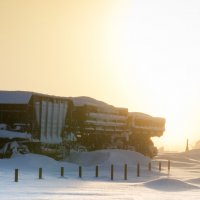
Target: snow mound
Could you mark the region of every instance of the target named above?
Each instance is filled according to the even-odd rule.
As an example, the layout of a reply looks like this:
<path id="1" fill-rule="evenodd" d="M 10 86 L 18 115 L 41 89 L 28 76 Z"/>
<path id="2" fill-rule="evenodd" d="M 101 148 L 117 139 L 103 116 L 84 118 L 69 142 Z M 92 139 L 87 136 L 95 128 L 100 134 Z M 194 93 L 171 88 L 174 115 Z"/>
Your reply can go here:
<path id="1" fill-rule="evenodd" d="M 200 155 L 200 149 L 194 149 L 192 150 L 191 150 L 187 152 L 182 153 L 183 155 L 189 157 L 187 158 L 197 159 L 195 160 L 200 160 L 199 153 Z"/>
<path id="2" fill-rule="evenodd" d="M 11 169 L 17 168 L 25 170 L 34 170 L 39 168 L 40 167 L 44 168 L 45 169 L 50 169 L 48 170 L 56 169 L 60 166 L 59 162 L 49 157 L 41 155 L 35 154 L 26 154 L 22 155 L 18 154 L 20 155 L 16 155 L 9 159 L 1 159 L 0 162 L 1 167 L 6 169 L 10 168 Z"/>
<path id="3" fill-rule="evenodd" d="M 187 180 L 187 182 L 195 184 L 200 184 L 200 178 L 194 178 L 196 179 L 191 179 Z"/>
<path id="4" fill-rule="evenodd" d="M 91 105 L 95 106 L 106 107 L 114 107 L 102 101 L 97 100 L 93 98 L 85 96 L 81 96 L 79 97 L 70 97 L 70 100 L 71 98 L 75 106 Z"/>
<path id="5" fill-rule="evenodd" d="M 54 159 L 47 156 L 35 154 L 27 154 L 23 155 L 18 155 L 12 158 L 11 160 L 15 161 L 15 160 L 19 163 L 23 163 L 24 166 L 24 163 L 26 167 L 29 168 L 38 168 L 40 166 L 46 168 L 55 168 L 59 166 L 59 162 L 55 160 Z"/>
<path id="6" fill-rule="evenodd" d="M 163 178 L 159 179 L 147 182 L 148 183 L 144 183 L 145 186 L 152 189 L 163 191 L 168 191 L 173 192 L 189 190 L 194 189 L 199 189 L 199 187 L 195 186 L 179 180 L 175 179 L 166 178 Z"/>
<path id="7" fill-rule="evenodd" d="M 108 165 L 112 164 L 117 165 L 122 165 L 126 164 L 130 166 L 135 166 L 138 162 L 142 165 L 146 165 L 150 160 L 149 158 L 137 152 L 126 150 L 120 150 L 114 149 L 116 150 L 101 150 L 90 152 L 77 152 L 71 153 L 70 157 L 67 160 L 67 161 L 81 165 L 86 166 L 93 166 L 98 164 L 101 165 Z"/>
<path id="8" fill-rule="evenodd" d="M 31 139 L 31 134 L 18 132 L 5 130 L 0 130 L 0 138 L 7 138 L 11 139 L 15 138 L 30 139 Z"/>

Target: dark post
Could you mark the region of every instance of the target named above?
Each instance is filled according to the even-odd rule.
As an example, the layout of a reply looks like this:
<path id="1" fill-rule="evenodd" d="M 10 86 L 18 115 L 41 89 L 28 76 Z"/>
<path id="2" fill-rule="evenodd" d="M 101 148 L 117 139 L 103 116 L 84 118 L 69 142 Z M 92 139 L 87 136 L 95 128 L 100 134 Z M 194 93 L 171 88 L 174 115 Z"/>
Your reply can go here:
<path id="1" fill-rule="evenodd" d="M 140 175 L 140 164 L 138 162 L 137 167 L 137 177 L 141 176 Z"/>
<path id="2" fill-rule="evenodd" d="M 159 161 L 159 171 L 161 171 L 161 161 Z"/>
<path id="3" fill-rule="evenodd" d="M 111 180 L 113 180 L 114 176 L 114 165 L 112 163 L 111 168 Z"/>
<path id="4" fill-rule="evenodd" d="M 82 178 L 82 168 L 83 167 L 79 166 L 79 178 Z"/>
<path id="5" fill-rule="evenodd" d="M 39 179 L 42 179 L 42 168 L 39 168 Z"/>
<path id="6" fill-rule="evenodd" d="M 127 164 L 125 164 L 124 167 L 124 180 L 127 180 Z"/>
<path id="7" fill-rule="evenodd" d="M 148 166 L 148 170 L 151 171 L 151 162 L 149 162 Z"/>
<path id="8" fill-rule="evenodd" d="M 15 169 L 15 182 L 18 182 L 18 174 L 19 170 L 17 169 Z"/>
<path id="9" fill-rule="evenodd" d="M 61 167 L 61 172 L 60 170 L 61 176 L 62 177 L 64 177 L 64 167 Z"/>
<path id="10" fill-rule="evenodd" d="M 96 165 L 96 173 L 95 174 L 97 178 L 99 174 L 98 171 L 98 165 Z"/>
<path id="11" fill-rule="evenodd" d="M 171 166 L 170 160 L 168 160 L 168 172 L 170 172 L 170 164 Z"/>

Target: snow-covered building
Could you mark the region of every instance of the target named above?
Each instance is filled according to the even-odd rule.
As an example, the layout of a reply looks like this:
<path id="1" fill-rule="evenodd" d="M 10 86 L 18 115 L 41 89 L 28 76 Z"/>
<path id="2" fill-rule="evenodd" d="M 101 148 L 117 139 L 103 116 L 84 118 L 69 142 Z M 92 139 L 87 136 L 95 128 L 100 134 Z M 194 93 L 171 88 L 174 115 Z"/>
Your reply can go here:
<path id="1" fill-rule="evenodd" d="M 165 120 L 162 118 L 157 118 L 141 113 L 129 113 L 127 108 L 119 108 L 94 99 L 89 97 L 60 97 L 32 92 L 20 91 L 0 91 L 0 130 L 6 130 L 15 132 L 15 137 L 17 133 L 27 133 L 31 135 L 31 140 L 40 143 L 39 145 L 40 149 L 46 151 L 49 147 L 58 148 L 61 146 L 66 149 L 75 145 L 84 146 L 89 150 L 93 150 L 105 148 L 128 148 L 131 146 L 137 151 L 147 154 L 149 153 L 149 147 L 154 146 L 150 138 L 156 136 L 161 136 L 165 129 Z M 6 132 L 4 132 L 4 140 L 5 136 Z"/>
<path id="2" fill-rule="evenodd" d="M 97 148 L 103 148 L 106 144 L 115 142 L 116 139 L 122 137 L 125 139 L 127 138 L 129 133 L 128 122 L 128 108 L 120 108 L 112 106 L 100 101 L 87 97 L 77 97 L 75 98 L 71 98 L 74 106 L 71 112 L 70 131 L 74 133 L 79 136 L 78 138 L 80 142 L 92 148 L 91 144 Z"/>
<path id="3" fill-rule="evenodd" d="M 165 130 L 165 119 L 163 118 L 157 117 L 153 117 L 149 115 L 142 113 L 134 112 L 130 112 L 129 115 L 130 127 L 133 133 L 134 132 L 136 134 L 143 134 L 148 135 L 151 137 L 158 136 L 158 137 L 163 135 L 163 133 Z"/>
<path id="4" fill-rule="evenodd" d="M 135 147 L 136 151 L 140 152 L 148 156 L 151 151 L 152 156 L 156 154 L 156 149 L 151 139 L 151 137 L 158 137 L 162 136 L 165 130 L 165 118 L 155 117 L 142 113 L 136 112 L 132 112 L 130 113 L 129 114 L 129 127 L 131 131 L 131 135 L 129 137 L 129 144 Z"/>
<path id="5" fill-rule="evenodd" d="M 32 92 L 16 91 L 0 91 L 0 123 L 8 126 L 10 130 L 21 132 L 27 132 L 31 134 L 33 138 L 38 140 L 43 143 L 49 143 L 58 144 L 62 142 L 62 134 L 64 130 L 65 126 L 69 100 L 67 98 L 47 95 Z"/>

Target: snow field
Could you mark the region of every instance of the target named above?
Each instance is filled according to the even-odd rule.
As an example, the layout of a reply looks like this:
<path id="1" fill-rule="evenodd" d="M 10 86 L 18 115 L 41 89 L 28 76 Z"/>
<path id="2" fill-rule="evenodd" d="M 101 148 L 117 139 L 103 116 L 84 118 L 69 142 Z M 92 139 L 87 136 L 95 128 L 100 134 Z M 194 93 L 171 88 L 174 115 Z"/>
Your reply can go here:
<path id="1" fill-rule="evenodd" d="M 17 155 L 9 159 L 0 159 L 0 200 L 14 200 L 33 199 L 49 200 L 76 199 L 80 200 L 101 199 L 132 199 L 137 200 L 146 199 L 150 200 L 157 199 L 167 200 L 170 199 L 174 200 L 181 199 L 199 199 L 200 195 L 200 162 L 199 151 L 179 154 L 164 154 L 159 156 L 156 160 L 152 161 L 152 172 L 148 171 L 148 164 L 150 160 L 142 155 L 135 152 L 122 150 L 103 150 L 94 152 L 74 153 L 65 161 L 61 162 L 56 161 L 51 158 L 45 156 L 32 154 Z M 14 169 L 19 167 L 19 182 L 14 182 Z M 124 180 L 124 164 L 126 163 L 128 167 L 128 180 Z M 110 167 L 112 163 L 114 166 L 114 180 L 110 181 Z M 167 169 L 167 161 L 170 157 L 172 161 L 172 167 L 169 175 Z M 78 168 L 80 164 L 83 169 L 83 178 L 78 178 Z M 140 177 L 137 177 L 136 167 L 139 160 L 141 167 Z M 43 167 L 43 179 L 38 179 L 38 168 Z M 62 165 L 65 169 L 65 177 L 60 177 L 60 168 Z M 95 167 L 98 163 L 99 169 L 99 177 L 95 178 Z M 162 171 L 158 171 L 158 161 L 162 160 Z M 186 163 L 192 159 L 192 166 Z"/>

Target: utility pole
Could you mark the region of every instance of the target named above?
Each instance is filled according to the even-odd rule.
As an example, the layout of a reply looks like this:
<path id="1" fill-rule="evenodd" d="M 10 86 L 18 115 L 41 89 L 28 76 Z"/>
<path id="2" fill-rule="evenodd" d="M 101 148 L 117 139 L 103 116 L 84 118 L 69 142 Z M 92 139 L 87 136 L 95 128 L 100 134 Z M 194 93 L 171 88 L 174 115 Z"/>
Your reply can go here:
<path id="1" fill-rule="evenodd" d="M 186 149 L 185 150 L 186 152 L 189 151 L 189 140 L 187 138 Z"/>

